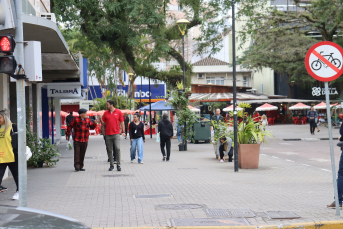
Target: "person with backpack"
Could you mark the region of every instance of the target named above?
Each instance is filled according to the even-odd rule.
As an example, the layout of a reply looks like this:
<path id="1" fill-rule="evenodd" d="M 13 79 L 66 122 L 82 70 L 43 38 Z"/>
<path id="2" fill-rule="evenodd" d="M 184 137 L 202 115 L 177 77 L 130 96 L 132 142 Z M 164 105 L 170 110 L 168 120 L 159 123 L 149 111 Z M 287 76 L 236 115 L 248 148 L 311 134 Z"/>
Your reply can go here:
<path id="1" fill-rule="evenodd" d="M 165 112 L 162 116 L 162 120 L 159 122 L 158 127 L 158 131 L 160 134 L 160 144 L 161 152 L 163 156 L 163 161 L 169 161 L 170 159 L 170 154 L 171 140 L 173 136 L 173 128 L 172 123 L 168 120 L 168 116 Z M 166 147 L 167 155 L 165 152 L 165 145 Z"/>
<path id="2" fill-rule="evenodd" d="M 17 129 L 17 125 L 12 123 L 8 117 L 6 116 L 6 112 L 2 110 L 0 113 L 0 192 L 7 191 L 6 187 L 1 186 L 2 180 L 4 176 L 7 166 L 11 172 L 17 187 L 16 192 L 12 198 L 14 200 L 19 200 L 18 166 L 18 146 Z"/>

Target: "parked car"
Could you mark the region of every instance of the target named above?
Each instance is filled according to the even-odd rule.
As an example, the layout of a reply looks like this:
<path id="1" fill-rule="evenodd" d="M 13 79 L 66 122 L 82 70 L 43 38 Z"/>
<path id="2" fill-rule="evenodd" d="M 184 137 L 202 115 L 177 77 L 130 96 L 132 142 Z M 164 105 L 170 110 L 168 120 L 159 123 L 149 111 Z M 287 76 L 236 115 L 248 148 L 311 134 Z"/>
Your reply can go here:
<path id="1" fill-rule="evenodd" d="M 23 207 L 0 206 L 0 228 L 3 229 L 38 229 L 62 229 L 91 229 L 78 221 L 72 218 L 58 214 L 41 210 Z"/>

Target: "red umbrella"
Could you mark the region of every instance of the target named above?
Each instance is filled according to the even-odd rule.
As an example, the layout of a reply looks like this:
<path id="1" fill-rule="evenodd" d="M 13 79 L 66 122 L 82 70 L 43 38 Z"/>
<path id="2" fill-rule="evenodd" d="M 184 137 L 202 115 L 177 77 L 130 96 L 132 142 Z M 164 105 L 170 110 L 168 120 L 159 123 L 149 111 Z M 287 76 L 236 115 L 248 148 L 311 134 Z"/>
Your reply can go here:
<path id="1" fill-rule="evenodd" d="M 88 111 L 85 113 L 89 116 L 97 116 L 98 114 L 98 112 L 94 111 L 90 111 L 92 110 Z"/>
<path id="2" fill-rule="evenodd" d="M 265 103 L 265 104 L 257 108 L 256 107 L 256 111 L 267 111 L 274 110 L 278 110 L 278 107 L 276 106 L 270 105 L 272 104 Z"/>

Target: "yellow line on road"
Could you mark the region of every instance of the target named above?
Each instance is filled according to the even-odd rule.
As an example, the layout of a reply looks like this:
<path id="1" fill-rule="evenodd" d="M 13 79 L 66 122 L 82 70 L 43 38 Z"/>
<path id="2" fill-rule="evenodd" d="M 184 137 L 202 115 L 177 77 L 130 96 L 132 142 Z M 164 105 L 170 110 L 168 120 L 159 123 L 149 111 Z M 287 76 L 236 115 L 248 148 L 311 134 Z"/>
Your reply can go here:
<path id="1" fill-rule="evenodd" d="M 280 223 L 279 225 L 274 225 L 254 226 L 181 226 L 159 227 L 107 227 L 91 228 L 94 229 L 338 229 L 342 228 L 343 229 L 343 220 L 339 221 L 330 221 L 310 222 L 302 223 L 286 224 L 284 225 Z"/>

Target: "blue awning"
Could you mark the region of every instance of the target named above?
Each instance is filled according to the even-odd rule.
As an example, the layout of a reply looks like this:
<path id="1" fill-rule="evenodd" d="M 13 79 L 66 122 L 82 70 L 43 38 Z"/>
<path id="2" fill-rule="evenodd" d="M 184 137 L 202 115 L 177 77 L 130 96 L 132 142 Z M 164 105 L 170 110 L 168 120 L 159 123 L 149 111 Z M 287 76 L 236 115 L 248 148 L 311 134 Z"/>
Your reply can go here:
<path id="1" fill-rule="evenodd" d="M 161 100 L 161 101 L 156 102 L 151 104 L 151 110 L 154 111 L 160 111 L 175 110 L 171 105 L 166 103 L 166 102 Z M 150 107 L 150 105 L 146 105 L 148 106 L 145 106 L 139 109 L 142 111 L 149 111 Z"/>

